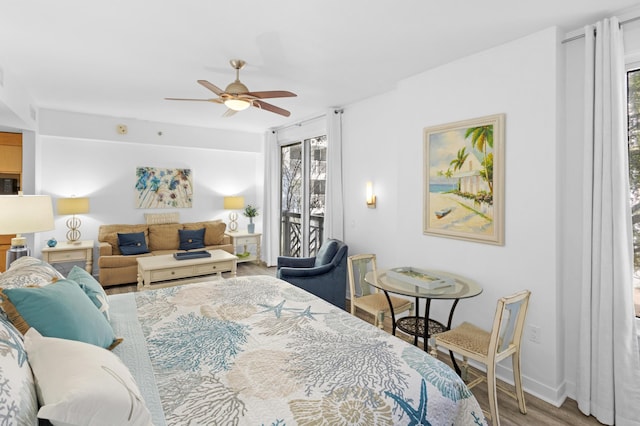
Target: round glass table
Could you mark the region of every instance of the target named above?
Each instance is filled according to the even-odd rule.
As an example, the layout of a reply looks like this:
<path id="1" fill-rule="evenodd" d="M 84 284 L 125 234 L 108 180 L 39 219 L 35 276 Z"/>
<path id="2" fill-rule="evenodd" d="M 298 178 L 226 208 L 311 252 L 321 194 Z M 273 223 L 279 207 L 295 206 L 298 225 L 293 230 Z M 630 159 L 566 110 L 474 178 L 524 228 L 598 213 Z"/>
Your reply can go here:
<path id="1" fill-rule="evenodd" d="M 428 342 L 430 336 L 450 329 L 457 304 L 462 299 L 478 296 L 482 291 L 482 287 L 473 280 L 448 272 L 426 269 L 414 269 L 432 278 L 438 278 L 430 282 L 426 280 L 423 285 L 420 280 L 395 272 L 399 270 L 406 270 L 414 268 L 395 268 L 391 270 L 378 271 L 377 276 L 372 272 L 368 272 L 365 277 L 365 281 L 371 285 L 383 291 L 389 303 L 392 320 L 392 334 L 395 335 L 397 328 L 410 335 L 414 336 L 414 345 L 418 346 L 418 338 L 423 337 L 424 350 L 428 351 Z M 415 315 L 401 318 L 396 321 L 395 315 L 388 293 L 394 293 L 415 298 Z M 429 317 L 431 300 L 453 300 L 446 325 Z M 424 317 L 420 317 L 419 302 L 420 298 L 425 300 L 425 312 Z M 457 365 L 451 353 L 454 366 L 459 374 Z"/>

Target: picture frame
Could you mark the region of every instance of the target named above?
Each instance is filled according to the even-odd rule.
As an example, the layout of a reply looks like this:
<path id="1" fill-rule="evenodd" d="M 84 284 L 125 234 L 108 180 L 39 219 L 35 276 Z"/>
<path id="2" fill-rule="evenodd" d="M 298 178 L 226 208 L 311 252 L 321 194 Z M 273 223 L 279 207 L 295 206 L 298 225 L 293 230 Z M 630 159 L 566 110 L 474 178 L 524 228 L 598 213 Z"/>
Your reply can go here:
<path id="1" fill-rule="evenodd" d="M 505 114 L 496 114 L 425 128 L 423 134 L 424 160 L 424 169 L 423 234 L 504 246 L 504 148 Z"/>
<path id="2" fill-rule="evenodd" d="M 191 208 L 193 200 L 193 181 L 191 169 L 177 168 L 136 167 L 135 196 L 135 208 L 142 209 L 177 208 Z"/>

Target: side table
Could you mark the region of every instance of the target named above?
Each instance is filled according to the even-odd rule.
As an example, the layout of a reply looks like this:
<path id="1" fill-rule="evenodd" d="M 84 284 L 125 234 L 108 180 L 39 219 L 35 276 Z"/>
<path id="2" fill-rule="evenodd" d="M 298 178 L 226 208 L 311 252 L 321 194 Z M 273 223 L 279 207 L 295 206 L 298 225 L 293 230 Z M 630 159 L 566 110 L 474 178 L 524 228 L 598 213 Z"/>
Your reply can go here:
<path id="1" fill-rule="evenodd" d="M 92 265 L 94 242 L 93 240 L 86 240 L 73 243 L 64 242 L 60 242 L 54 247 L 46 247 L 42 249 L 42 256 L 44 261 L 50 264 L 70 262 L 81 261 L 85 261 L 85 269 L 88 273 L 92 274 Z"/>
<path id="2" fill-rule="evenodd" d="M 226 232 L 225 235 L 229 236 L 231 240 L 231 243 L 234 247 L 234 252 L 238 258 L 238 263 L 253 261 L 260 264 L 261 258 L 261 233 L 250 233 L 242 231 L 237 231 L 235 232 Z M 255 252 L 250 250 L 249 251 L 250 246 L 255 246 Z"/>

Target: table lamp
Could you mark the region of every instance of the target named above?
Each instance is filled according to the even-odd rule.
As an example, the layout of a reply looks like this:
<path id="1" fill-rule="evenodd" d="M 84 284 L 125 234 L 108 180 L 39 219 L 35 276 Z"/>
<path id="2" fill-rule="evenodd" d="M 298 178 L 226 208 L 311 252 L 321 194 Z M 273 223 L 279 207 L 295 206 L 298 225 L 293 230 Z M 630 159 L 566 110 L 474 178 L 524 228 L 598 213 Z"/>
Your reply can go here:
<path id="1" fill-rule="evenodd" d="M 26 245 L 26 238 L 20 235 L 24 233 L 40 232 L 54 229 L 54 225 L 52 203 L 50 196 L 42 195 L 23 195 L 21 192 L 17 195 L 4 195 L 0 196 L 0 235 L 16 234 L 16 237 L 12 238 L 10 248 L 6 254 L 6 267 L 8 268 L 11 263 L 22 256 L 30 255 L 30 250 Z"/>
<path id="2" fill-rule="evenodd" d="M 224 199 L 224 206 L 223 206 L 225 210 L 232 210 L 229 215 L 230 222 L 228 226 L 230 232 L 236 232 L 238 226 L 237 222 L 238 216 L 237 212 L 234 210 L 239 210 L 244 208 L 244 197 L 240 196 L 225 196 Z"/>
<path id="3" fill-rule="evenodd" d="M 76 217 L 76 214 L 84 214 L 89 213 L 89 198 L 85 197 L 72 197 L 70 198 L 60 198 L 57 202 L 57 213 L 60 215 L 73 215 L 65 222 L 69 230 L 66 235 L 68 243 L 76 243 L 80 240 L 81 234 L 79 230 L 82 221 Z"/>

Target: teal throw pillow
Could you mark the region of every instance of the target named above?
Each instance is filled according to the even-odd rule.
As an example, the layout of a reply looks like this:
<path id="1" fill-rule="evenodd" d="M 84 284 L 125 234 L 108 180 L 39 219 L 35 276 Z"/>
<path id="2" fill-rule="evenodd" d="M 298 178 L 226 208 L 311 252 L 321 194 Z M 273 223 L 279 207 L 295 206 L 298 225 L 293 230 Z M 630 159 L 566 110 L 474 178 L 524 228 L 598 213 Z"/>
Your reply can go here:
<path id="1" fill-rule="evenodd" d="M 194 230 L 178 230 L 179 234 L 180 243 L 179 248 L 181 250 L 189 250 L 205 248 L 204 239 L 205 232 L 205 228 Z"/>
<path id="2" fill-rule="evenodd" d="M 140 254 L 149 253 L 149 251 L 144 234 L 144 232 L 139 232 L 137 233 L 118 233 L 118 243 L 120 251 L 124 255 L 135 255 Z"/>
<path id="3" fill-rule="evenodd" d="M 104 316 L 108 320 L 110 320 L 109 311 L 109 306 L 106 293 L 98 281 L 84 269 L 74 265 L 72 269 L 66 278 L 79 284 L 82 289 L 89 298 Z"/>
<path id="4" fill-rule="evenodd" d="M 64 279 L 43 287 L 32 287 L 5 289 L 0 291 L 3 299 L 2 307 L 7 314 L 10 320 L 22 334 L 26 333 L 30 327 L 34 327 L 42 336 L 80 341 L 111 349 L 120 343 L 121 339 L 116 339 L 113 330 L 105 317 L 96 307 L 76 282 Z"/>

